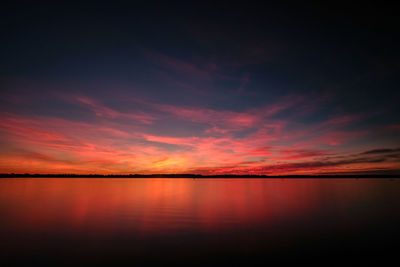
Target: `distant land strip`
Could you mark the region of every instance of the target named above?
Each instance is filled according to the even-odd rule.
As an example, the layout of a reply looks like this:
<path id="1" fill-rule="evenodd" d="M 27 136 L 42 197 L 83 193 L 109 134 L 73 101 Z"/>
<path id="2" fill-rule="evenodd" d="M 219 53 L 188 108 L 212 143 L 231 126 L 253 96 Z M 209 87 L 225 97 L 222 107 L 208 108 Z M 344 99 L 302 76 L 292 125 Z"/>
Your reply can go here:
<path id="1" fill-rule="evenodd" d="M 381 178 L 400 179 L 400 175 L 390 175 L 384 174 L 380 175 L 376 174 L 372 175 L 368 174 L 364 175 L 281 175 L 283 176 L 275 175 L 211 175 L 189 174 L 121 174 L 63 174 L 32 174 L 26 173 L 22 174 L 10 173 L 0 173 L 0 178 L 191 178 L 195 179 L 218 178 Z"/>

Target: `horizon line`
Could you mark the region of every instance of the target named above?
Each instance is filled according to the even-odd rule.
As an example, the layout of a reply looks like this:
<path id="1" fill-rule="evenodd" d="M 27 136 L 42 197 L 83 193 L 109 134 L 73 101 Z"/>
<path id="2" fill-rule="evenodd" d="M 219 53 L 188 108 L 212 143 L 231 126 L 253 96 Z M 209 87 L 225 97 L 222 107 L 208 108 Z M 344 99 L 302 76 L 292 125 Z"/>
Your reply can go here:
<path id="1" fill-rule="evenodd" d="M 103 178 L 101 177 L 108 178 L 400 178 L 400 174 L 332 174 L 291 175 L 267 175 L 245 174 L 230 174 L 208 175 L 199 174 L 183 173 L 175 173 L 153 174 L 95 174 L 97 173 L 89 174 L 76 174 L 72 173 L 56 174 L 46 173 L 48 174 L 40 173 L 0 173 L 0 178 L 30 178 L 28 177 L 37 178 Z"/>

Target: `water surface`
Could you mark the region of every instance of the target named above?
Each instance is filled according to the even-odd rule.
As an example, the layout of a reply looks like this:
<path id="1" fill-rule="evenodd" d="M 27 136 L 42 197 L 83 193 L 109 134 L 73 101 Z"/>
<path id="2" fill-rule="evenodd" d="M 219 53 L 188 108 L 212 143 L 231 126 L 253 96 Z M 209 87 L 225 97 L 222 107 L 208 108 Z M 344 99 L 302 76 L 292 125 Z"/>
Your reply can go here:
<path id="1" fill-rule="evenodd" d="M 192 264 L 245 265 L 250 263 L 278 261 L 316 260 L 319 256 L 325 260 L 343 258 L 358 260 L 375 255 L 374 260 L 384 261 L 391 258 L 399 236 L 398 227 L 400 220 L 400 180 L 378 179 L 193 179 L 145 178 L 141 179 L 51 178 L 16 178 L 10 179 L 0 179 L 0 248 L 3 261 L 14 262 L 28 265 L 37 264 L 61 265 L 110 263 L 158 263 L 171 262 Z"/>

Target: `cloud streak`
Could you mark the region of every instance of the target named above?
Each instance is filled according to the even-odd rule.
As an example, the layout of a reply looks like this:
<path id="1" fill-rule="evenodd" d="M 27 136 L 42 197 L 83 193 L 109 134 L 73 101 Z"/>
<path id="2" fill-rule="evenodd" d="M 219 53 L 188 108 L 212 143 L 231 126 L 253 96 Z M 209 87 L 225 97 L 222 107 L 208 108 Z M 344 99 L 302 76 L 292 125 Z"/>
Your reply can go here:
<path id="1" fill-rule="evenodd" d="M 7 112 L 2 114 L 0 121 L 0 133 L 7 144 L 1 151 L 0 172 L 111 173 L 184 173 L 190 172 L 208 174 L 301 174 L 349 172 L 376 169 L 382 170 L 399 169 L 399 149 L 384 148 L 380 149 L 351 148 L 347 145 L 371 134 L 368 130 L 354 130 L 351 126 L 365 118 L 363 114 L 342 115 L 331 115 L 328 119 L 315 121 L 305 124 L 301 123 L 302 116 L 309 116 L 311 110 L 318 113 L 318 104 L 310 110 L 307 98 L 302 96 L 288 95 L 273 103 L 240 111 L 156 103 L 142 99 L 140 103 L 144 108 L 139 112 L 126 106 L 123 112 L 117 108 L 112 108 L 95 99 L 88 97 L 69 97 L 64 100 L 86 109 L 86 114 L 95 118 L 88 121 L 68 119 L 48 116 L 20 115 Z M 188 125 L 187 133 L 171 131 L 177 125 Z M 168 133 L 160 134 L 165 129 L 169 129 Z M 347 144 L 346 150 L 341 149 Z"/>

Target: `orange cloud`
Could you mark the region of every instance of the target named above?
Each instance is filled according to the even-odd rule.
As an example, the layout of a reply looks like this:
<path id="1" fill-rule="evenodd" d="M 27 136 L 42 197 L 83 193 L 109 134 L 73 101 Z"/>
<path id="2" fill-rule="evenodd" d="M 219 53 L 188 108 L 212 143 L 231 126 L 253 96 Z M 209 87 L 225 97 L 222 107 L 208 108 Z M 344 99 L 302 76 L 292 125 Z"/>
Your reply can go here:
<path id="1" fill-rule="evenodd" d="M 395 154 L 378 158 L 373 154 L 352 158 L 348 156 L 357 152 L 356 148 L 348 147 L 346 151 L 340 149 L 344 146 L 371 134 L 366 130 L 351 131 L 347 126 L 364 118 L 359 115 L 343 115 L 329 118 L 328 120 L 312 122 L 305 125 L 298 121 L 297 116 L 278 119 L 274 116 L 285 110 L 300 109 L 303 98 L 291 96 L 272 105 L 237 112 L 231 111 L 155 104 L 144 101 L 140 104 L 147 106 L 146 112 L 123 112 L 109 108 L 92 99 L 83 97 L 74 99 L 102 119 L 83 121 L 44 116 L 23 116 L 3 112 L 0 121 L 0 133 L 5 144 L 0 151 L 0 172 L 79 173 L 194 173 L 217 174 L 282 174 L 336 172 L 348 172 L 352 167 L 355 171 L 397 168 L 399 160 Z M 188 129 L 188 133 L 182 136 L 168 128 L 169 121 L 178 123 L 193 122 L 200 127 L 195 130 Z M 164 135 L 161 127 L 167 127 L 169 132 Z M 332 158 L 339 155 L 343 158 Z M 365 147 L 365 151 L 372 148 Z M 296 102 L 300 107 L 294 106 Z"/>

